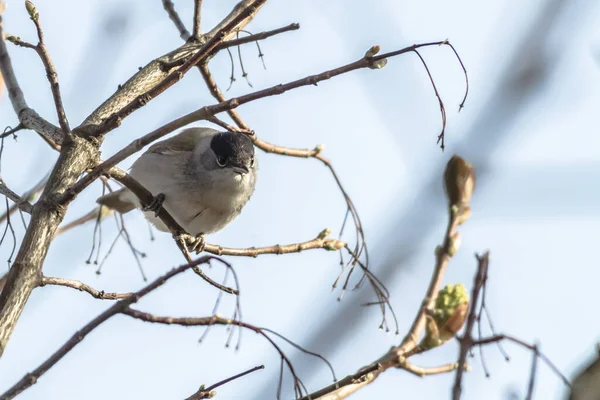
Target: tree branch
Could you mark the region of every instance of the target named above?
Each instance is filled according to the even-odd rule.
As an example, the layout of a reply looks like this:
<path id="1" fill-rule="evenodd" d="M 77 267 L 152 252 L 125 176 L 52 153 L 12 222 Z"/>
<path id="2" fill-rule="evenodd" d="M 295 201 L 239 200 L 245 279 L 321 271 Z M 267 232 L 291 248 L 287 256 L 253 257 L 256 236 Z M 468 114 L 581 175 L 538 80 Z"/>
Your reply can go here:
<path id="1" fill-rule="evenodd" d="M 173 269 L 140 290 L 119 301 L 91 321 L 78 331 L 62 346 L 38 367 L 31 372 L 27 374 L 19 381 L 4 393 L 0 397 L 1 400 L 7 400 L 13 398 L 37 382 L 38 379 L 69 352 L 78 344 L 91 332 L 101 324 L 118 313 L 122 313 L 129 309 L 130 305 L 135 303 L 141 298 L 145 296 L 164 284 L 173 277 L 182 273 L 194 266 L 206 263 L 210 260 L 214 259 L 226 264 L 226 262 L 212 256 L 203 256 L 192 262 Z"/>
<path id="2" fill-rule="evenodd" d="M 98 148 L 102 142 L 103 134 L 117 126 L 122 119 L 179 80 L 187 70 L 195 64 L 210 56 L 217 45 L 231 37 L 251 20 L 266 0 L 243 0 L 235 6 L 231 13 L 206 36 L 210 38 L 198 51 L 194 52 L 197 47 L 187 46 L 153 61 L 127 81 L 119 91 L 100 106 L 81 125 L 65 136 L 65 140 L 61 142 L 63 134 L 59 129 L 53 140 L 61 145 L 61 153 L 54 167 L 44 192 L 34 208 L 30 222 L 0 297 L 0 358 L 31 293 L 40 280 L 43 263 L 55 232 L 65 215 L 67 204 L 56 201 L 87 169 L 94 165 L 99 156 Z M 5 76 L 14 77 L 5 48 L 2 31 L 0 31 L 0 68 Z M 14 107 L 19 113 L 20 122 L 27 127 L 29 122 L 24 120 L 23 108 L 26 104 L 19 88 L 19 93 L 13 91 L 11 98 Z M 183 65 L 176 60 L 185 58 L 189 56 Z M 14 84 L 9 90 L 15 89 Z"/>
<path id="3" fill-rule="evenodd" d="M 300 29 L 300 23 L 292 23 L 284 27 L 262 32 L 257 34 L 254 34 L 240 38 L 232 39 L 222 43 L 216 48 L 218 52 L 219 51 L 224 49 L 241 45 L 266 39 L 276 35 L 290 31 L 296 30 Z"/>
<path id="4" fill-rule="evenodd" d="M 202 9 L 201 11 L 202 4 L 202 0 L 195 0 L 194 3 L 194 13 L 193 30 L 192 37 L 197 40 L 198 40 L 202 37 L 201 30 L 201 17 Z"/>
<path id="5" fill-rule="evenodd" d="M 75 289 L 81 291 L 86 292 L 95 298 L 105 300 L 114 300 L 123 299 L 129 297 L 133 295 L 133 293 L 107 293 L 102 290 L 102 291 L 97 290 L 86 284 L 76 280 L 71 280 L 55 277 L 48 277 L 44 276 L 39 284 L 40 288 L 47 285 L 53 285 L 67 287 Z"/>
<path id="6" fill-rule="evenodd" d="M 232 110 L 246 103 L 263 98 L 282 94 L 290 90 L 305 86 L 316 85 L 317 83 L 354 70 L 371 67 L 380 61 L 390 57 L 413 51 L 418 48 L 432 46 L 449 45 L 448 41 L 440 41 L 413 45 L 406 48 L 381 55 L 372 57 L 364 57 L 352 63 L 314 75 L 309 76 L 285 84 L 281 84 L 265 89 L 227 100 L 223 100 L 219 103 L 211 106 L 206 106 L 176 119 L 146 135 L 137 139 L 95 168 L 76 184 L 65 192 L 59 201 L 66 202 L 73 198 L 103 173 L 107 172 L 109 168 L 140 150 L 145 146 L 175 130 L 193 122 L 208 119 L 219 113 Z M 320 150 L 317 148 L 313 150 L 301 150 L 281 148 L 258 140 L 263 150 L 286 155 L 306 158 L 319 156 Z M 101 132 L 116 123 L 118 118 L 111 118 L 112 122 L 108 122 L 105 127 L 99 126 L 96 131 Z M 135 109 L 140 106 L 132 103 L 124 109 Z M 326 164 L 330 163 L 321 156 L 320 160 Z M 244 128 L 249 127 L 238 118 Z M 128 115 L 129 111 L 123 111 L 122 115 Z M 210 75 L 206 79 L 211 80 Z"/>
<path id="7" fill-rule="evenodd" d="M 252 368 L 223 380 L 216 383 L 205 389 L 205 385 L 202 385 L 199 390 L 184 400 L 193 400 L 208 399 L 213 397 L 217 394 L 214 391 L 216 388 L 232 381 L 240 378 L 253 372 L 264 369 L 264 365 L 260 365 Z"/>
<path id="8" fill-rule="evenodd" d="M 68 133 L 70 129 L 67 117 L 65 113 L 60 91 L 57 72 L 51 59 L 44 41 L 43 31 L 40 24 L 39 15 L 33 3 L 29 2 L 28 10 L 31 18 L 35 25 L 39 42 L 34 48 L 41 59 L 45 67 L 47 78 L 50 84 L 52 93 L 59 122 L 62 129 L 63 133 Z M 29 11 L 31 6 L 33 8 Z"/>
<path id="9" fill-rule="evenodd" d="M 162 0 L 163 6 L 169 17 L 173 22 L 178 31 L 180 36 L 182 40 L 186 41 L 190 38 L 190 34 L 175 9 L 172 0 Z"/>
<path id="10" fill-rule="evenodd" d="M 5 185 L 0 177 L 0 194 L 4 195 L 14 202 L 16 206 L 24 212 L 31 214 L 33 206 L 27 200 L 22 198 Z"/>
<path id="11" fill-rule="evenodd" d="M 17 80 L 10 57 L 7 50 L 5 40 L 6 34 L 3 29 L 3 24 L 2 22 L 4 7 L 3 1 L 0 5 L 0 71 L 2 74 L 13 108 L 21 123 L 25 128 L 34 130 L 39 133 L 59 143 L 62 141 L 62 134 L 61 130 L 42 118 L 32 109 L 28 107 L 26 100 Z"/>

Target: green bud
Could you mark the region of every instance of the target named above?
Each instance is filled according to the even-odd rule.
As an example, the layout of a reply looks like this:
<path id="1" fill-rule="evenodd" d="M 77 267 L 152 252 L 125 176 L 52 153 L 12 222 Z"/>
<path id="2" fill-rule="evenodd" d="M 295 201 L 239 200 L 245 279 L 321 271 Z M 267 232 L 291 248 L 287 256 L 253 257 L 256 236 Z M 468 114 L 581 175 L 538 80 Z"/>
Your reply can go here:
<path id="1" fill-rule="evenodd" d="M 25 3 L 25 6 L 28 13 L 30 17 L 33 21 L 37 21 L 39 17 L 39 14 L 36 7 L 31 1 L 27 0 Z"/>
<path id="2" fill-rule="evenodd" d="M 420 345 L 423 349 L 428 349 L 439 346 L 455 336 L 458 331 L 462 328 L 466 320 L 469 306 L 469 296 L 467 291 L 461 283 L 454 285 L 447 284 L 443 289 L 438 292 L 433 310 L 430 310 L 430 315 L 427 316 L 426 329 L 426 333 Z"/>
<path id="3" fill-rule="evenodd" d="M 386 66 L 387 64 L 387 59 L 381 59 L 370 64 L 369 67 L 371 69 L 380 69 Z"/>
<path id="4" fill-rule="evenodd" d="M 380 46 L 378 45 L 374 45 L 368 50 L 367 51 L 364 56 L 366 58 L 371 58 L 377 54 L 378 54 L 380 50 Z"/>
<path id="5" fill-rule="evenodd" d="M 331 234 L 331 230 L 330 228 L 326 228 L 318 234 L 317 238 L 319 239 L 323 239 L 330 235 Z"/>

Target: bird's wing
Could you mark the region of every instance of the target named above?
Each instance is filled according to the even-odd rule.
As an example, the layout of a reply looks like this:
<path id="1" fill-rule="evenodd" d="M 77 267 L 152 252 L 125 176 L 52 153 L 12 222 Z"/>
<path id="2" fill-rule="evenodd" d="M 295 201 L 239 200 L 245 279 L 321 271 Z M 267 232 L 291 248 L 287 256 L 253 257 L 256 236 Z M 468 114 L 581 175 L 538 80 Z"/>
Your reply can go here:
<path id="1" fill-rule="evenodd" d="M 97 203 L 103 206 L 107 207 L 123 214 L 128 212 L 134 209 L 138 206 L 135 200 L 135 195 L 127 189 L 123 187 L 123 189 L 118 190 L 102 196 L 97 199 Z"/>

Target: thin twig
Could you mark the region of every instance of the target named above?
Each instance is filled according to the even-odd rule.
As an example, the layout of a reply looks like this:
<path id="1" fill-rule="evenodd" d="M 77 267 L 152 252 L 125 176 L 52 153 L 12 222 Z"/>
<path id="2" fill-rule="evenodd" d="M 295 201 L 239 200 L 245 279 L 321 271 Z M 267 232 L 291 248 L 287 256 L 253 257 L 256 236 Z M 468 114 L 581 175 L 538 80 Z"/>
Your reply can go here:
<path id="1" fill-rule="evenodd" d="M 500 334 L 488 338 L 480 339 L 482 340 L 473 341 L 472 346 L 480 345 L 484 345 L 506 340 L 512 342 L 533 352 L 535 351 L 535 346 L 527 343 L 513 336 L 508 335 L 504 334 Z M 551 360 L 543 353 L 538 350 L 538 356 L 563 382 L 566 386 L 571 387 L 571 384 L 569 380 Z"/>
<path id="2" fill-rule="evenodd" d="M 219 45 L 216 49 L 218 51 L 228 48 L 237 46 L 266 39 L 281 33 L 300 29 L 300 25 L 297 23 L 293 23 L 287 26 L 247 36 L 226 41 Z"/>
<path id="3" fill-rule="evenodd" d="M 194 3 L 194 14 L 193 27 L 193 31 L 192 35 L 193 39 L 198 40 L 201 38 L 201 15 L 202 11 L 201 9 L 203 0 L 195 0 Z"/>
<path id="4" fill-rule="evenodd" d="M 470 309 L 467 319 L 466 327 L 463 336 L 459 340 L 460 344 L 458 365 L 466 365 L 466 359 L 469 351 L 474 344 L 472 333 L 476 319 L 476 313 L 483 283 L 486 279 L 489 265 L 489 252 L 485 252 L 482 256 L 476 255 L 478 262 L 478 266 L 471 294 Z M 452 394 L 452 400 L 459 400 L 461 396 L 462 390 L 461 386 L 464 368 L 457 368 Z"/>
<path id="5" fill-rule="evenodd" d="M 123 299 L 129 297 L 133 295 L 133 293 L 109 293 L 95 289 L 88 285 L 79 281 L 66 279 L 55 277 L 48 277 L 44 276 L 41 281 L 39 285 L 41 287 L 48 285 L 52 285 L 68 287 L 81 291 L 86 292 L 95 298 L 99 299 L 108 300 L 114 300 Z"/>
<path id="6" fill-rule="evenodd" d="M 12 399 L 26 389 L 36 383 L 39 378 L 59 361 L 78 344 L 91 332 L 101 324 L 110 318 L 117 314 L 122 313 L 132 304 L 164 284 L 171 278 L 184 272 L 194 266 L 206 263 L 211 259 L 215 259 L 226 264 L 226 262 L 212 256 L 204 256 L 197 259 L 192 262 L 173 269 L 138 291 L 127 297 L 119 301 L 91 321 L 78 331 L 62 346 L 45 361 L 31 372 L 27 374 L 19 381 L 0 396 L 0 399 L 5 400 Z"/>
<path id="7" fill-rule="evenodd" d="M 163 6 L 169 17 L 173 22 L 179 33 L 181 38 L 186 41 L 190 38 L 190 34 L 175 9 L 172 0 L 162 0 Z"/>
<path id="8" fill-rule="evenodd" d="M 539 354 L 539 350 L 538 345 L 534 345 L 534 348 L 532 358 L 532 364 L 530 374 L 530 378 L 529 380 L 527 394 L 525 400 L 532 400 L 534 391 L 536 377 L 537 369 L 537 365 Z"/>
<path id="9" fill-rule="evenodd" d="M 42 62 L 45 68 L 47 78 L 50 84 L 56 110 L 60 126 L 65 134 L 70 131 L 68 120 L 65 113 L 60 90 L 57 73 L 46 46 L 43 31 L 40 22 L 39 14 L 33 3 L 29 2 L 32 8 L 32 12 L 28 10 L 37 32 L 38 40 L 38 45 L 33 45 L 13 36 L 9 36 L 7 39 L 17 45 L 30 48 L 36 51 Z"/>
<path id="10" fill-rule="evenodd" d="M 264 369 L 264 365 L 260 365 L 247 370 L 243 372 L 230 377 L 216 383 L 206 388 L 203 384 L 198 391 L 189 397 L 184 400 L 195 400 L 206 399 L 214 397 L 215 393 L 211 392 L 218 387 L 249 374 L 256 371 Z"/>
<path id="11" fill-rule="evenodd" d="M 368 68 L 376 62 L 390 57 L 411 52 L 418 48 L 448 44 L 446 41 L 419 44 L 378 56 L 360 59 L 352 63 L 314 75 L 309 76 L 284 84 L 278 85 L 241 96 L 222 101 L 215 105 L 203 107 L 166 124 L 152 132 L 134 141 L 98 166 L 64 193 L 60 201 L 66 202 L 72 199 L 99 176 L 104 173 L 110 168 L 154 141 L 179 128 L 196 121 L 205 120 L 219 113 L 235 109 L 241 105 L 263 98 L 282 94 L 290 90 L 305 86 L 309 86 L 331 78 L 357 69 Z M 142 106 L 134 101 L 112 117 L 108 121 L 95 128 L 96 134 L 102 133 L 114 125 L 122 118 Z M 154 97 L 156 90 L 152 89 L 147 94 L 150 98 Z M 186 70 L 187 63 L 180 68 L 182 74 Z M 165 90 L 167 86 L 161 84 L 161 90 Z M 308 157 L 304 151 L 300 157 Z M 243 128 L 249 128 L 244 124 Z M 164 82 L 170 80 L 166 78 Z"/>

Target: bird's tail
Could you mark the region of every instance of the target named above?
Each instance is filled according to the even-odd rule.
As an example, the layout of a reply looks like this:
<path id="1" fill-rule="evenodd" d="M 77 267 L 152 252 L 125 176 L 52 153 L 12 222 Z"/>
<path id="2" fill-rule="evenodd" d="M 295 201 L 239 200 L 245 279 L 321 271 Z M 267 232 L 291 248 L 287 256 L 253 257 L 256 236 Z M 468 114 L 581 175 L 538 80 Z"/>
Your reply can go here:
<path id="1" fill-rule="evenodd" d="M 138 207 L 137 198 L 132 192 L 125 188 L 118 190 L 102 196 L 97 199 L 97 203 L 110 209 L 114 210 L 123 214 L 128 212 Z"/>

